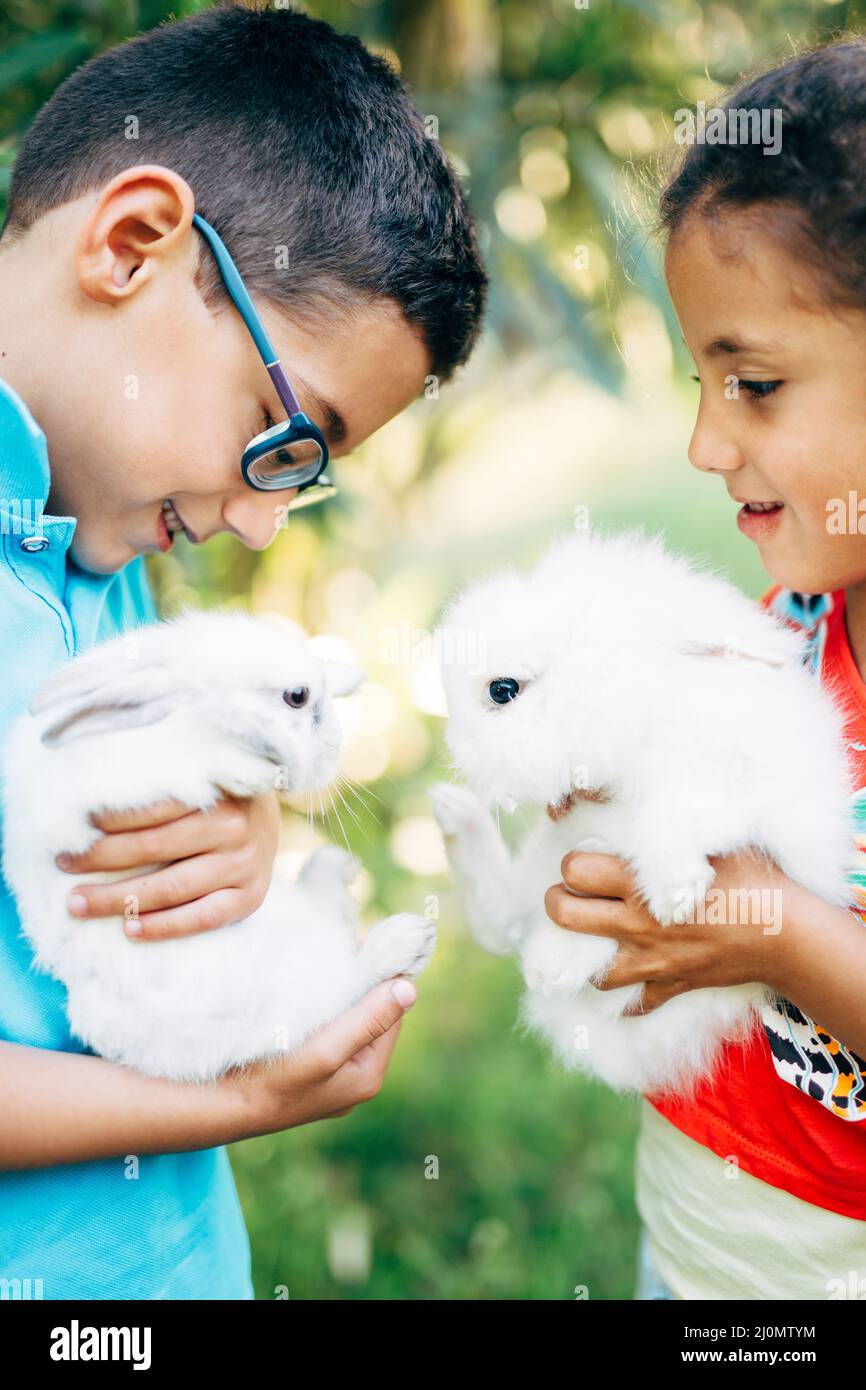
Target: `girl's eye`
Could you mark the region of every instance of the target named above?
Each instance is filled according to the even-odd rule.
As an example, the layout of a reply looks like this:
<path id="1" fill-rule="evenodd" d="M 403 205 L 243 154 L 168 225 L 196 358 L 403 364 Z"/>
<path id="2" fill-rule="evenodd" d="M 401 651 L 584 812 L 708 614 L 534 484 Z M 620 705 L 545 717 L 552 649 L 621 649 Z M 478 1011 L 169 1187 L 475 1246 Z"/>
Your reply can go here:
<path id="1" fill-rule="evenodd" d="M 766 380 L 737 378 L 737 385 L 747 391 L 752 400 L 761 400 L 771 395 L 780 388 L 783 383 L 781 380 Z M 700 385 L 701 378 L 692 374 L 691 380 Z"/>
<path id="2" fill-rule="evenodd" d="M 773 394 L 783 383 L 778 380 L 747 380 L 739 377 L 739 386 L 748 392 L 753 399 L 763 399 Z"/>
<path id="3" fill-rule="evenodd" d="M 520 690 L 520 683 L 512 678 L 501 678 L 491 681 L 488 687 L 488 695 L 492 702 L 501 705 L 506 704 L 516 698 Z"/>

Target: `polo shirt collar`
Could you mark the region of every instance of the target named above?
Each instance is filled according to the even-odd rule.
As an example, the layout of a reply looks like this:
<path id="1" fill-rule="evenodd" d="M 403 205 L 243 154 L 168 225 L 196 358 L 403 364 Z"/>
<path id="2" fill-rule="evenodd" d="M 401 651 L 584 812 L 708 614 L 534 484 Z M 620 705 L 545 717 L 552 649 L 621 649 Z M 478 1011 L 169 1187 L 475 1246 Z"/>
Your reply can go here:
<path id="1" fill-rule="evenodd" d="M 23 400 L 8 383 L 0 379 L 0 519 L 6 531 L 18 537 L 26 552 L 28 539 L 36 543 L 44 535 L 55 554 L 69 549 L 77 524 L 77 518 L 49 515 L 44 512 L 50 489 L 50 471 L 46 437 Z"/>

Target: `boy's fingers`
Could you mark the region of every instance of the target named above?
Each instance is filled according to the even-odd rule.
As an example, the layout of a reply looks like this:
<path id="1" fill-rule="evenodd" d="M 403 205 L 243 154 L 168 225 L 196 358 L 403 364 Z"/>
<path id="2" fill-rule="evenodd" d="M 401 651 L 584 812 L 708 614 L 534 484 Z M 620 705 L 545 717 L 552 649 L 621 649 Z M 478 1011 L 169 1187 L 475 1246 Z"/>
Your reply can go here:
<path id="1" fill-rule="evenodd" d="M 208 893 L 200 898 L 162 912 L 153 912 L 142 915 L 138 920 L 139 929 L 134 935 L 135 941 L 150 942 L 189 936 L 239 922 L 253 910 L 245 893 L 238 889 L 228 888 Z M 125 923 L 128 935 L 133 935 L 128 930 L 129 923 Z"/>
<path id="2" fill-rule="evenodd" d="M 408 979 L 400 978 L 383 982 L 367 993 L 361 1000 L 324 1028 L 316 1036 L 316 1052 L 325 1070 L 333 1074 L 366 1047 L 374 1047 L 377 1053 L 387 1058 L 396 1042 L 397 1031 L 394 1027 L 418 996 L 414 986 Z M 393 1028 L 395 1033 L 393 1039 L 386 1037 Z"/>
<path id="3" fill-rule="evenodd" d="M 625 898 L 634 891 L 634 880 L 628 865 L 622 860 L 609 855 L 591 852 L 572 851 L 563 858 L 561 866 L 562 879 L 566 886 L 576 892 L 600 898 Z"/>
<path id="4" fill-rule="evenodd" d="M 92 824 L 106 833 L 137 830 L 177 820 L 187 815 L 194 814 L 196 810 L 174 799 L 170 798 L 157 802 L 145 807 L 120 811 L 108 811 L 92 815 L 90 819 Z"/>
<path id="5" fill-rule="evenodd" d="M 148 864 L 161 864 L 203 853 L 215 848 L 213 822 L 201 812 L 191 812 L 172 821 L 134 830 L 107 833 L 86 852 L 80 855 L 61 854 L 55 862 L 68 874 L 136 869 Z"/>
<path id="6" fill-rule="evenodd" d="M 383 1034 L 362 1047 L 360 1051 L 348 1059 L 330 1079 L 329 1083 L 338 1099 L 341 1109 L 348 1100 L 350 1109 L 375 1097 L 381 1088 L 403 1021 L 401 1017 Z"/>
<path id="7" fill-rule="evenodd" d="M 193 902 L 224 887 L 233 888 L 230 862 L 227 857 L 210 854 L 181 859 L 153 872 L 107 883 L 73 885 L 67 900 L 71 916 L 81 918 L 115 916 L 132 911 L 136 917 Z"/>
<path id="8" fill-rule="evenodd" d="M 384 1073 L 391 1055 L 396 1045 L 402 1023 L 402 1016 L 386 1032 L 362 1048 L 359 1052 L 349 1059 L 347 1066 L 362 1065 L 369 1059 L 373 1059 L 373 1065 L 380 1073 Z M 404 1016 L 407 1010 L 403 1009 Z"/>

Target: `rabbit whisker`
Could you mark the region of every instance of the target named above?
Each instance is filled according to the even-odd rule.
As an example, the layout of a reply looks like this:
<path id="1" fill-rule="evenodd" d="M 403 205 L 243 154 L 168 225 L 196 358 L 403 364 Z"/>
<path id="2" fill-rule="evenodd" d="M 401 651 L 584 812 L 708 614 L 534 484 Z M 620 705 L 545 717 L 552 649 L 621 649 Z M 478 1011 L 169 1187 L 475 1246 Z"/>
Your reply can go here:
<path id="1" fill-rule="evenodd" d="M 330 786 L 326 789 L 330 799 L 332 809 L 336 818 L 348 852 L 350 852 L 350 846 L 348 837 L 333 796 L 333 791 Z"/>
<path id="2" fill-rule="evenodd" d="M 355 795 L 363 808 L 371 818 L 375 821 L 377 825 L 381 824 L 380 818 L 373 807 L 368 803 L 359 786 L 343 776 L 338 776 L 337 782 L 345 788 L 347 792 Z"/>
<path id="3" fill-rule="evenodd" d="M 372 847 L 372 842 L 364 829 L 362 822 L 349 803 L 341 791 L 338 783 L 334 783 L 332 794 L 334 790 L 340 798 L 347 812 L 352 818 L 366 842 Z"/>
<path id="4" fill-rule="evenodd" d="M 340 780 L 345 784 L 351 787 L 362 800 L 361 784 L 344 774 L 340 774 Z M 369 785 L 364 784 L 364 792 L 378 802 L 384 807 L 386 803 Z"/>

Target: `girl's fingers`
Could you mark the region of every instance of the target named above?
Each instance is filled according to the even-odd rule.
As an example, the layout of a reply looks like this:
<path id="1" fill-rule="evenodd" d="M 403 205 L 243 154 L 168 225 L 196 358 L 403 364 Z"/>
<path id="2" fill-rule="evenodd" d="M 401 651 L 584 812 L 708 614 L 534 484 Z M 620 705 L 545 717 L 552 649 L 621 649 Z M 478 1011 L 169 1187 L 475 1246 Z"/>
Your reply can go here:
<path id="1" fill-rule="evenodd" d="M 623 1017 L 638 1017 L 651 1012 L 678 995 L 686 991 L 687 985 L 681 981 L 664 982 L 660 981 L 649 981 L 645 985 L 640 999 L 623 1011 Z"/>
<path id="2" fill-rule="evenodd" d="M 613 856 L 591 852 L 572 851 L 562 860 L 561 869 L 563 882 L 575 892 L 583 893 L 596 898 L 626 898 L 634 892 L 635 885 L 631 871 L 624 861 Z"/>
<path id="3" fill-rule="evenodd" d="M 220 833 L 212 818 L 201 812 L 186 810 L 183 815 L 141 829 L 113 830 L 101 838 L 84 854 L 78 856 L 58 855 L 58 866 L 71 874 L 135 869 L 148 864 L 163 864 L 216 849 Z"/>
<path id="4" fill-rule="evenodd" d="M 610 936 L 616 938 L 623 934 L 626 924 L 625 907 L 621 899 L 613 897 L 577 897 L 561 884 L 550 886 L 545 896 L 545 909 L 549 918 L 559 926 L 567 930 L 598 936 Z"/>
<path id="5" fill-rule="evenodd" d="M 232 864 L 227 856 L 205 854 L 195 857 L 182 859 L 152 873 L 108 883 L 75 885 L 67 901 L 71 916 L 83 918 L 130 915 L 134 918 L 187 904 L 208 895 L 213 896 L 215 890 L 229 886 L 229 891 L 237 891 L 232 884 Z"/>
<path id="6" fill-rule="evenodd" d="M 687 988 L 680 979 L 672 977 L 669 966 L 657 955 L 634 947 L 627 942 L 623 942 L 608 966 L 597 973 L 590 982 L 595 988 L 605 991 L 641 984 L 645 984 L 645 991 L 651 991 L 650 997 L 662 1002 L 659 992 L 671 991 L 663 994 L 665 999 Z"/>

